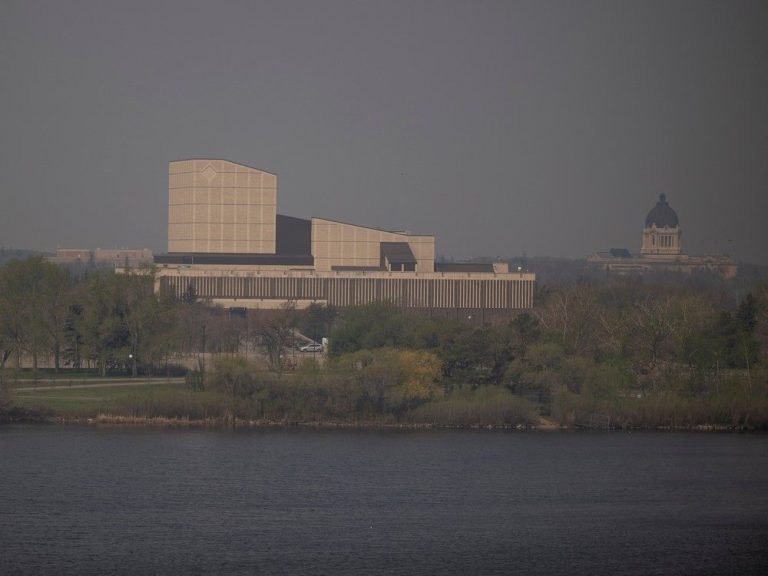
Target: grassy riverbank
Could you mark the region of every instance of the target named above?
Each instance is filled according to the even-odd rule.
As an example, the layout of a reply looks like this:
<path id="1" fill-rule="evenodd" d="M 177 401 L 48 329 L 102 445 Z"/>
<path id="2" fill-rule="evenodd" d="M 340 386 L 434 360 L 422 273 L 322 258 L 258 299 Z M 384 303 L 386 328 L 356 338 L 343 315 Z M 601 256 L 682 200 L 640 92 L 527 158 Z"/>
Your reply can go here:
<path id="1" fill-rule="evenodd" d="M 256 427 L 292 426 L 385 428 L 413 428 L 446 427 L 522 429 L 531 428 L 553 429 L 592 428 L 644 429 L 766 429 L 768 421 L 768 398 L 746 395 L 746 389 L 732 390 L 710 399 L 688 398 L 669 393 L 636 397 L 591 398 L 564 392 L 556 397 L 551 406 L 537 405 L 497 385 L 460 390 L 409 406 L 400 404 L 398 409 L 387 408 L 387 397 L 378 386 L 382 382 L 364 381 L 353 374 L 301 373 L 288 375 L 261 375 L 258 382 L 240 380 L 241 386 L 253 386 L 252 394 L 232 395 L 214 384 L 211 375 L 206 389 L 193 389 L 183 382 L 104 380 L 87 385 L 20 386 L 11 395 L 13 411 L 5 420 L 72 422 L 125 425 L 214 427 L 229 426 Z M 552 413 L 542 415 L 545 409 Z"/>
<path id="2" fill-rule="evenodd" d="M 532 405 L 502 390 L 486 391 L 462 398 L 450 399 L 399 414 L 370 410 L 358 411 L 360 397 L 352 398 L 354 386 L 328 386 L 328 381 L 311 384 L 294 377 L 285 377 L 266 384 L 263 393 L 253 398 L 234 398 L 217 390 L 191 390 L 183 384 L 143 384 L 132 386 L 117 386 L 107 383 L 75 388 L 59 387 L 42 390 L 25 389 L 14 394 L 14 406 L 29 413 L 60 421 L 89 421 L 127 423 L 159 423 L 195 425 L 229 425 L 233 423 L 268 426 L 300 423 L 312 425 L 343 426 L 420 426 L 439 425 L 460 426 L 489 425 L 501 427 L 528 426 L 538 421 Z"/>
<path id="3" fill-rule="evenodd" d="M 129 382 L 103 379 L 90 385 L 68 385 L 63 383 L 53 386 L 43 382 L 36 387 L 25 387 L 12 391 L 13 405 L 26 411 L 67 418 L 91 418 L 104 413 L 123 413 L 126 404 L 137 398 L 151 398 L 156 395 L 169 394 L 173 396 L 186 392 L 183 380 L 170 384 L 163 380 L 159 382 Z"/>

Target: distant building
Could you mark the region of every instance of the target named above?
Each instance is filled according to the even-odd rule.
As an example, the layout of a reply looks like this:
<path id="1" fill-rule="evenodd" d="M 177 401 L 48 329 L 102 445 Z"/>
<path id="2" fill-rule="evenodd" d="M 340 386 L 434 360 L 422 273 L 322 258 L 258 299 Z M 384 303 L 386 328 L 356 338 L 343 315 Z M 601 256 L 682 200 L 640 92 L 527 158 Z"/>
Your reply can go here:
<path id="1" fill-rule="evenodd" d="M 85 265 L 93 261 L 93 250 L 88 249 L 58 248 L 56 252 L 55 256 L 48 257 L 48 261 L 57 264 L 81 264 Z"/>
<path id="2" fill-rule="evenodd" d="M 666 195 L 662 193 L 657 203 L 646 216 L 642 237 L 640 253 L 635 255 L 624 249 L 612 249 L 606 252 L 599 252 L 587 258 L 589 263 L 620 274 L 655 272 L 689 273 L 707 271 L 718 274 L 725 278 L 735 277 L 738 265 L 729 256 L 689 256 L 682 251 L 682 232 L 677 214 L 667 202 Z"/>
<path id="3" fill-rule="evenodd" d="M 124 268 L 135 268 L 145 264 L 151 264 L 153 260 L 153 254 L 151 250 L 145 249 L 104 249 L 98 248 L 94 250 L 86 249 L 58 248 L 54 256 L 47 258 L 51 262 L 56 264 Z"/>
<path id="4" fill-rule="evenodd" d="M 510 273 L 505 262 L 471 266 L 435 263 L 435 236 L 383 230 L 319 218 L 304 219 L 277 214 L 277 179 L 274 174 L 224 160 L 192 159 L 169 163 L 168 254 L 156 256 L 158 290 L 162 285 L 180 297 L 189 292 L 227 307 L 276 308 L 290 302 L 302 308 L 314 302 L 342 307 L 377 301 L 389 301 L 401 307 L 463 314 L 505 312 L 532 307 L 535 276 L 529 273 Z"/>

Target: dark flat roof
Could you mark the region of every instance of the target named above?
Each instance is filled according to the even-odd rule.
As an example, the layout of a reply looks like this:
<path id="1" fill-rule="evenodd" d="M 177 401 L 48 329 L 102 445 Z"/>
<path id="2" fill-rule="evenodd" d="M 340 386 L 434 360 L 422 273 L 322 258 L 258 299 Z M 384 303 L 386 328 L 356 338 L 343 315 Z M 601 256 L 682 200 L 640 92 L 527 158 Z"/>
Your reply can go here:
<path id="1" fill-rule="evenodd" d="M 486 272 L 494 272 L 493 263 L 461 263 L 435 262 L 435 272 L 473 272 L 477 273 Z"/>
<path id="2" fill-rule="evenodd" d="M 381 267 L 371 266 L 350 266 L 334 265 L 330 267 L 332 271 L 384 271 L 385 269 Z"/>

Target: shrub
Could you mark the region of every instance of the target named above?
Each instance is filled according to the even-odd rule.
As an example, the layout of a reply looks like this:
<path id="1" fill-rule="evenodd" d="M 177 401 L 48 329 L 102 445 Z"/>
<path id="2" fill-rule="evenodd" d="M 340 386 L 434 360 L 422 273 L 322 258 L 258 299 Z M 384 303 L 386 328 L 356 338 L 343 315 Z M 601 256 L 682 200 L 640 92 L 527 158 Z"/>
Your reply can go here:
<path id="1" fill-rule="evenodd" d="M 342 355 L 335 364 L 335 368 L 348 375 L 358 383 L 362 396 L 362 401 L 369 406 L 360 406 L 361 409 L 377 413 L 391 412 L 401 414 L 423 402 L 441 397 L 444 391 L 437 383 L 441 370 L 441 362 L 435 354 L 427 351 L 407 350 L 398 350 L 390 348 L 373 349 Z"/>
<path id="2" fill-rule="evenodd" d="M 243 398 L 253 396 L 261 386 L 254 366 L 243 357 L 222 357 L 215 360 L 213 370 L 205 373 L 204 380 L 206 389 L 219 392 L 229 397 L 239 397 Z"/>

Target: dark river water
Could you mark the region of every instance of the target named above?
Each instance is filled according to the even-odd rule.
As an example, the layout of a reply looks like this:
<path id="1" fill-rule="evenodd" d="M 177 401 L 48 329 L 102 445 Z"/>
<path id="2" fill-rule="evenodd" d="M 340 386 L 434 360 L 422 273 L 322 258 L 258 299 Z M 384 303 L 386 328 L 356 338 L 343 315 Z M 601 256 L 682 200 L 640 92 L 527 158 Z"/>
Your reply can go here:
<path id="1" fill-rule="evenodd" d="M 50 426 L 0 426 L 0 574 L 548 574 L 718 574 L 768 574 L 768 436 L 759 434 L 672 433 L 569 433 L 458 431 L 176 430 Z"/>

